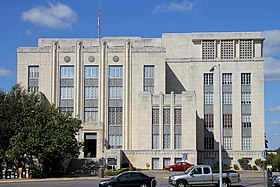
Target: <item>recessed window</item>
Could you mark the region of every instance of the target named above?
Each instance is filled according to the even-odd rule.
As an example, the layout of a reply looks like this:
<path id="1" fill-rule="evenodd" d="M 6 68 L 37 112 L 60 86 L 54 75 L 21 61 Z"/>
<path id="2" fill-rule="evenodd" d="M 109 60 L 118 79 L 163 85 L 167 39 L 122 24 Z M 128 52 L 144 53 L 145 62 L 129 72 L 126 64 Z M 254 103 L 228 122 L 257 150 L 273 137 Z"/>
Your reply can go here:
<path id="1" fill-rule="evenodd" d="M 202 41 L 202 58 L 207 60 L 211 60 L 215 58 L 215 41 L 213 40 L 206 40 Z"/>
<path id="2" fill-rule="evenodd" d="M 233 40 L 222 40 L 221 43 L 221 59 L 233 59 L 234 55 L 234 51 L 233 48 L 234 50 L 233 44 Z"/>
<path id="3" fill-rule="evenodd" d="M 240 59 L 252 59 L 253 55 L 253 41 L 251 40 L 240 40 L 240 49 L 239 54 L 240 52 Z"/>

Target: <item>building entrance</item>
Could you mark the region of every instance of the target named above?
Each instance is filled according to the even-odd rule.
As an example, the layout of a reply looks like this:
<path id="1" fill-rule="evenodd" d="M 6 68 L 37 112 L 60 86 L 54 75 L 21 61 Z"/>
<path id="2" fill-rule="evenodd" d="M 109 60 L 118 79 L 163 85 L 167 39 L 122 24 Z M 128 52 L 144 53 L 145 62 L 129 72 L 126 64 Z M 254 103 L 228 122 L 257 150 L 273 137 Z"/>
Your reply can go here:
<path id="1" fill-rule="evenodd" d="M 84 148 L 84 157 L 94 157 L 95 159 L 96 155 L 96 151 L 97 139 L 97 134 L 95 133 L 85 133 L 84 138 L 85 142 L 83 143 L 85 143 Z"/>

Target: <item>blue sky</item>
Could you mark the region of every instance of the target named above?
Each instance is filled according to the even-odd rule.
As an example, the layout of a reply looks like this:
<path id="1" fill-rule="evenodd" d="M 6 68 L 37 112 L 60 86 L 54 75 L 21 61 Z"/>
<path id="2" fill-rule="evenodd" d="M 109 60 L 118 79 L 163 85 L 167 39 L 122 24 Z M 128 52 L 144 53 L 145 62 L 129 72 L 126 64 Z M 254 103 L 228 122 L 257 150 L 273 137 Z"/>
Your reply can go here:
<path id="1" fill-rule="evenodd" d="M 162 33 L 216 32 L 255 31 L 263 32 L 265 39 L 265 121 L 266 132 L 269 143 L 269 149 L 275 149 L 280 147 L 280 37 L 280 0 L 271 0 L 267 1 L 263 0 L 103 0 L 102 5 L 102 21 L 101 36 L 137 36 L 154 38 L 161 37 Z M 0 7 L 0 52 L 1 56 L 0 67 L 0 88 L 7 92 L 16 82 L 16 63 L 17 59 L 16 54 L 17 47 L 24 46 L 37 46 L 37 42 L 38 38 L 60 37 L 63 38 L 73 37 L 84 38 L 97 37 L 97 20 L 98 0 L 39 0 L 11 0 L 4 1 Z"/>

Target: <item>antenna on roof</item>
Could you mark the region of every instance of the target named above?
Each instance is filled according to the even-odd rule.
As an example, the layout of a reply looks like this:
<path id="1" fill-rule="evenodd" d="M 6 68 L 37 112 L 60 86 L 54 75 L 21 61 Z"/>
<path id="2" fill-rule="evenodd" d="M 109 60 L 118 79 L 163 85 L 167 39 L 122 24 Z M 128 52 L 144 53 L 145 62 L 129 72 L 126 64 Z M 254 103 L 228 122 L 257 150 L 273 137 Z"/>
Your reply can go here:
<path id="1" fill-rule="evenodd" d="M 102 0 L 99 0 L 98 3 L 98 37 L 100 45 L 101 45 L 101 37 L 100 39 L 101 31 L 101 23 L 102 9 Z"/>

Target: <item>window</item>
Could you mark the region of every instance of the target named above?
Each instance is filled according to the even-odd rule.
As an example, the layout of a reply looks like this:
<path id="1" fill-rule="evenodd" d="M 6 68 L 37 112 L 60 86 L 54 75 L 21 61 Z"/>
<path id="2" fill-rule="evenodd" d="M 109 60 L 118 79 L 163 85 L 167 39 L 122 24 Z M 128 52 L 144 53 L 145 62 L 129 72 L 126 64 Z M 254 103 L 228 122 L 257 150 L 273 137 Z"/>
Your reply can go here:
<path id="1" fill-rule="evenodd" d="M 242 92 L 241 95 L 241 103 L 243 104 L 247 104 L 251 103 L 251 93 L 249 92 Z"/>
<path id="2" fill-rule="evenodd" d="M 60 95 L 61 99 L 74 99 L 74 87 L 72 86 L 61 86 Z"/>
<path id="3" fill-rule="evenodd" d="M 210 174 L 210 170 L 209 167 L 205 167 L 203 168 L 204 174 Z"/>
<path id="4" fill-rule="evenodd" d="M 121 78 L 122 80 L 123 76 L 123 67 L 121 66 L 109 66 L 109 78 Z"/>
<path id="5" fill-rule="evenodd" d="M 232 74 L 230 73 L 223 73 L 222 76 L 222 84 L 225 85 L 232 85 Z"/>
<path id="6" fill-rule="evenodd" d="M 85 107 L 84 110 L 84 120 L 87 121 L 91 121 L 91 120 L 95 122 L 99 121 L 98 120 L 98 108 L 96 107 Z"/>
<path id="7" fill-rule="evenodd" d="M 200 168 L 196 168 L 192 170 L 192 174 L 196 175 L 201 174 L 202 174 L 202 169 Z"/>
<path id="8" fill-rule="evenodd" d="M 109 81 L 108 94 L 108 124 L 109 148 L 112 149 L 121 149 L 122 147 L 122 134 L 123 114 L 123 108 L 122 104 L 123 92 L 123 83 L 122 85 L 123 79 L 123 67 L 121 66 L 109 66 L 109 72 L 108 83 Z"/>
<path id="9" fill-rule="evenodd" d="M 170 164 L 170 160 L 172 159 L 168 158 L 163 158 L 163 169 L 167 166 L 171 165 Z"/>
<path id="10" fill-rule="evenodd" d="M 251 40 L 240 40 L 240 59 L 251 59 L 253 56 L 253 41 Z"/>
<path id="11" fill-rule="evenodd" d="M 214 127 L 214 123 L 213 114 L 204 114 L 204 127 L 207 128 L 213 128 Z"/>
<path id="12" fill-rule="evenodd" d="M 70 113 L 71 116 L 73 116 L 74 108 L 72 107 L 60 107 L 59 109 L 61 113 L 67 114 L 65 113 Z"/>
<path id="13" fill-rule="evenodd" d="M 252 144 L 251 137 L 242 137 L 242 150 L 251 150 L 251 148 Z"/>
<path id="14" fill-rule="evenodd" d="M 159 158 L 152 158 L 152 169 L 160 169 L 159 166 Z"/>
<path id="15" fill-rule="evenodd" d="M 208 92 L 204 93 L 204 104 L 213 104 L 213 93 L 211 92 Z"/>
<path id="16" fill-rule="evenodd" d="M 145 65 L 144 68 L 144 91 L 148 91 L 153 94 L 154 92 L 154 65 Z"/>
<path id="17" fill-rule="evenodd" d="M 174 115 L 174 119 L 175 123 L 174 121 L 175 127 L 174 126 L 175 130 L 174 128 L 175 137 L 175 143 L 174 141 L 175 145 L 175 149 L 181 149 L 182 147 L 182 117 L 181 108 L 175 108 Z"/>
<path id="18" fill-rule="evenodd" d="M 232 114 L 223 114 L 223 127 L 226 128 L 232 128 Z"/>
<path id="19" fill-rule="evenodd" d="M 250 85 L 251 83 L 251 73 L 242 73 L 241 76 L 241 85 Z"/>
<path id="20" fill-rule="evenodd" d="M 213 150 L 214 148 L 214 137 L 204 137 L 204 149 L 209 150 Z"/>
<path id="21" fill-rule="evenodd" d="M 223 92 L 223 104 L 232 104 L 232 93 L 230 92 Z"/>
<path id="22" fill-rule="evenodd" d="M 60 71 L 60 78 L 63 79 L 69 79 L 67 78 L 72 79 L 74 78 L 74 66 L 61 66 Z"/>
<path id="23" fill-rule="evenodd" d="M 60 112 L 65 113 L 69 112 L 73 117 L 74 113 L 74 108 L 73 104 L 74 98 L 74 66 L 61 66 L 60 69 Z"/>
<path id="24" fill-rule="evenodd" d="M 39 66 L 29 66 L 28 69 L 28 92 L 38 92 L 39 90 Z"/>
<path id="25" fill-rule="evenodd" d="M 213 85 L 213 73 L 204 73 L 204 85 Z"/>
<path id="26" fill-rule="evenodd" d="M 98 120 L 98 84 L 99 70 L 97 65 L 92 65 L 90 66 L 88 65 L 84 67 L 84 113 L 84 121 L 92 121 L 97 122 Z"/>
<path id="27" fill-rule="evenodd" d="M 163 149 L 170 149 L 170 108 L 164 108 L 163 111 L 163 123 L 164 127 L 163 136 Z"/>
<path id="28" fill-rule="evenodd" d="M 209 60 L 210 59 L 214 59 L 215 57 L 215 41 L 213 40 L 206 40 L 202 41 L 202 58 L 205 59 Z"/>
<path id="29" fill-rule="evenodd" d="M 86 79 L 93 78 L 98 78 L 99 72 L 98 74 L 99 69 L 98 71 L 98 66 L 85 66 L 84 70 L 84 74 Z"/>
<path id="30" fill-rule="evenodd" d="M 230 136 L 224 136 L 223 139 L 223 146 L 225 150 L 232 150 L 232 137 Z"/>
<path id="31" fill-rule="evenodd" d="M 242 119 L 242 128 L 251 128 L 251 114 L 242 114 L 241 119 L 242 117 L 241 121 Z"/>
<path id="32" fill-rule="evenodd" d="M 153 108 L 152 111 L 152 149 L 159 149 L 159 109 L 157 108 Z"/>
<path id="33" fill-rule="evenodd" d="M 221 43 L 221 59 L 233 59 L 234 55 L 234 53 L 233 40 L 222 40 Z"/>

